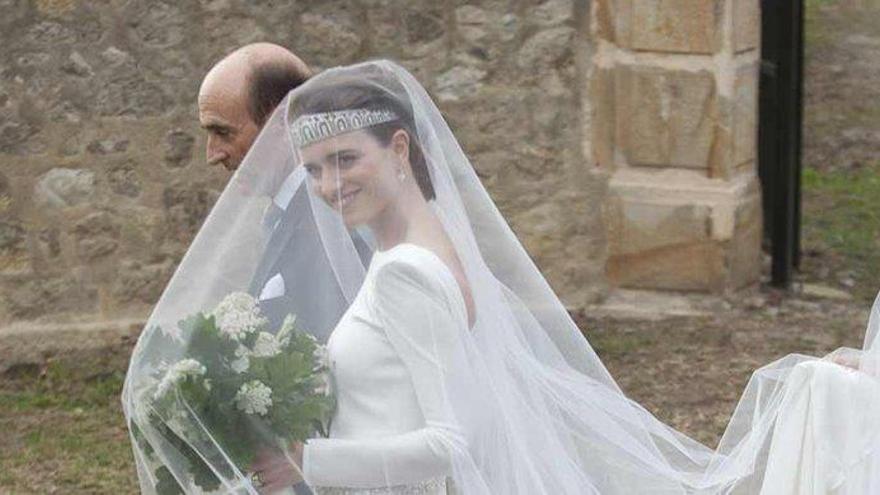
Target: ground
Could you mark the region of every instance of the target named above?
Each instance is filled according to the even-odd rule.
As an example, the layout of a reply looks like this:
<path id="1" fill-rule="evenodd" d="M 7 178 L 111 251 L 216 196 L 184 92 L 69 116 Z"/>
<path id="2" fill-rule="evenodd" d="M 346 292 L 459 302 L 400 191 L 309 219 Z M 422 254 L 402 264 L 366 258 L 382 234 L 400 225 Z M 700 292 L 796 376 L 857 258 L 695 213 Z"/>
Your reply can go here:
<path id="1" fill-rule="evenodd" d="M 833 285 L 852 292 L 861 299 L 873 298 L 880 286 L 877 275 L 880 262 L 878 239 L 880 219 L 880 126 L 880 8 L 873 10 L 844 8 L 838 4 L 863 3 L 855 0 L 808 0 L 805 101 L 803 198 L 804 242 L 804 278 L 810 281 Z"/>
<path id="2" fill-rule="evenodd" d="M 788 353 L 822 355 L 840 346 L 861 347 L 869 305 L 880 286 L 880 250 L 878 244 L 880 226 L 880 88 L 880 29 L 880 13 L 842 6 L 858 1 L 808 0 L 804 163 L 804 263 L 794 291 L 786 294 L 763 285 L 724 296 L 711 308 L 710 315 L 647 320 L 599 317 L 589 312 L 573 315 L 625 392 L 667 422 L 710 446 L 716 444 L 751 371 Z M 0 382 L 0 493 L 132 493 L 137 491 L 132 456 L 118 398 L 130 349 L 129 345 L 73 355 L 50 357 L 45 364 L 11 368 Z M 829 289 L 835 289 L 851 295 L 847 300 Z"/>

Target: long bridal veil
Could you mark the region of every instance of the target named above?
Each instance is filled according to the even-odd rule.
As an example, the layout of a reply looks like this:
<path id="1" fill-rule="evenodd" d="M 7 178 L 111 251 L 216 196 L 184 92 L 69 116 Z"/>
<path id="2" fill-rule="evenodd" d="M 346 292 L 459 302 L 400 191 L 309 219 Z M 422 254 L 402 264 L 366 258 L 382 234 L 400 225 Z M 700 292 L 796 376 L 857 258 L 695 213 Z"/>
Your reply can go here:
<path id="1" fill-rule="evenodd" d="M 875 304 L 863 349 L 839 351 L 860 371 L 808 356 L 791 355 L 754 372 L 717 449 L 706 447 L 668 426 L 624 395 L 500 214 L 428 93 L 407 71 L 391 62 L 377 61 L 324 71 L 290 94 L 277 109 L 210 214 L 154 310 L 133 354 L 122 397 L 143 492 L 151 494 L 171 485 L 190 493 L 205 489 L 198 476 L 210 478 L 217 489 L 232 493 L 259 493 L 248 462 L 254 458 L 223 427 L 224 404 L 197 402 L 189 378 L 211 374 L 211 365 L 187 360 L 207 345 L 193 315 L 200 314 L 247 331 L 261 325 L 278 341 L 282 339 L 269 322 L 287 321 L 284 312 L 296 313 L 297 331 L 312 333 L 321 342 L 358 296 L 376 246 L 369 228 L 348 229 L 339 210 L 318 197 L 302 162 L 302 148 L 325 133 L 337 133 L 357 117 L 304 130 L 295 126 L 316 93 L 329 94 L 352 83 L 369 86 L 394 101 L 394 106 L 368 109 L 378 122 L 408 114 L 411 145 L 421 150 L 435 198 L 429 202 L 453 245 L 472 293 L 475 322 L 454 327 L 441 324 L 443 306 L 424 314 L 416 335 L 388 337 L 432 367 L 434 391 L 415 391 L 425 409 L 425 396 L 445 418 L 430 448 L 447 460 L 440 468 L 457 494 L 645 494 L 860 493 L 880 493 L 880 386 L 876 377 L 880 368 L 880 300 Z M 382 466 L 362 481 L 347 479 L 338 486 L 362 489 L 387 488 L 416 483 L 421 460 L 401 458 L 389 447 L 363 450 Z M 261 427 L 258 416 L 250 445 L 277 445 L 278 428 Z M 251 294 L 239 300 L 246 316 L 229 317 L 230 294 Z M 174 408 L 158 398 L 170 388 Z M 220 392 L 222 382 L 202 388 Z M 285 398 L 266 394 L 278 404 Z M 228 395 L 231 404 L 241 396 Z"/>

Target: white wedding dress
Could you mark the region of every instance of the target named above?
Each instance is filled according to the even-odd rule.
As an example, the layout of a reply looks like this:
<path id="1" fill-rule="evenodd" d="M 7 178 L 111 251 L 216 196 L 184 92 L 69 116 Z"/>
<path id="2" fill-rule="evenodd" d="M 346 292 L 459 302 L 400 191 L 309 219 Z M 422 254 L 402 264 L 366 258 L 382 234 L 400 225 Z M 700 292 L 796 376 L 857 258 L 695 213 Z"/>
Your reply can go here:
<path id="1" fill-rule="evenodd" d="M 445 494 L 450 469 L 448 445 L 462 440 L 453 414 L 448 408 L 440 371 L 452 363 L 443 361 L 452 351 L 460 328 L 467 325 L 467 312 L 456 280 L 441 260 L 429 250 L 412 244 L 400 244 L 391 249 L 375 253 L 360 292 L 327 341 L 337 405 L 328 439 L 309 440 L 304 453 L 304 478 L 317 494 Z M 432 318 L 431 329 L 449 327 L 446 341 L 433 338 L 444 332 L 420 333 L 418 329 L 426 327 L 426 318 Z M 377 488 L 391 483 L 393 488 Z"/>

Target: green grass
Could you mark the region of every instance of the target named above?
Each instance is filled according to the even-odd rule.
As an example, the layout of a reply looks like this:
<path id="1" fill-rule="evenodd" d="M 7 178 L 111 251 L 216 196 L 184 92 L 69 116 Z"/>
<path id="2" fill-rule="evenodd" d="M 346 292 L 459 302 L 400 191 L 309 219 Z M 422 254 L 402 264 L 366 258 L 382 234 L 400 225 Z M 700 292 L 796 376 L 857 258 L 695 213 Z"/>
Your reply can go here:
<path id="1" fill-rule="evenodd" d="M 67 411 L 103 407 L 110 398 L 118 398 L 124 378 L 123 373 L 117 370 L 93 373 L 87 376 L 78 376 L 84 382 L 77 386 L 68 382 L 72 373 L 69 363 L 50 362 L 46 367 L 40 370 L 36 377 L 32 372 L 25 372 L 24 376 L 13 378 L 12 382 L 17 384 L 18 388 L 10 390 L 0 390 L 0 410 L 21 411 L 55 409 Z"/>
<path id="2" fill-rule="evenodd" d="M 26 369 L 16 373 L 7 373 L 0 384 L 0 493 L 133 493 L 137 492 L 131 449 L 119 401 L 127 352 L 121 351 L 95 356 L 79 356 L 75 359 L 54 361 L 42 369 Z"/>
<path id="3" fill-rule="evenodd" d="M 803 174 L 803 188 L 805 209 L 803 219 L 804 247 L 808 250 L 817 250 L 822 253 L 831 253 L 823 262 L 829 262 L 832 269 L 845 270 L 852 273 L 856 283 L 857 295 L 870 299 L 875 295 L 878 275 L 880 275 L 880 162 L 855 170 L 843 170 L 822 172 L 807 167 Z"/>
<path id="4" fill-rule="evenodd" d="M 598 331 L 586 333 L 593 348 L 602 359 L 615 359 L 622 358 L 635 351 L 650 347 L 656 344 L 656 336 L 653 334 L 649 334 L 637 332 L 620 332 L 610 333 Z"/>

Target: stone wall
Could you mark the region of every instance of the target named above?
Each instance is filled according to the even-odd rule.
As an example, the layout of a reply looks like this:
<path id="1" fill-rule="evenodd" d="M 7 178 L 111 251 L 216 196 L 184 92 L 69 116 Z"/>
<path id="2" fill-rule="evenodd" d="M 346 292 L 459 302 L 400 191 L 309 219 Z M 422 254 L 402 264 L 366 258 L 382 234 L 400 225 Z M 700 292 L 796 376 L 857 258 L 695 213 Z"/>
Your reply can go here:
<path id="1" fill-rule="evenodd" d="M 165 1 L 0 0 L 0 192 L 0 326 L 24 322 L 46 323 L 110 321 L 145 317 L 223 186 L 226 173 L 205 166 L 195 104 L 200 78 L 219 57 L 244 43 L 264 40 L 289 46 L 317 68 L 377 57 L 391 57 L 411 69 L 433 94 L 496 201 L 565 302 L 579 307 L 604 293 L 605 230 L 600 213 L 608 177 L 590 172 L 588 76 L 592 54 L 586 2 L 567 0 L 318 0 L 290 2 L 211 0 L 185 2 Z M 652 126 L 647 119 L 626 138 L 638 145 L 625 151 L 637 162 L 668 157 L 695 168 L 717 151 L 676 146 L 654 150 L 637 130 Z M 644 70 L 614 76 L 632 87 L 660 92 L 664 86 Z M 680 96 L 691 106 L 705 104 L 709 76 L 695 75 L 692 85 L 702 89 L 700 94 Z M 629 33 L 626 42 L 637 45 L 654 42 L 640 33 Z M 701 124 L 683 117 L 681 124 L 701 133 Z M 700 41 L 707 51 L 720 42 L 714 38 Z M 671 49 L 686 41 L 669 40 Z"/>
<path id="2" fill-rule="evenodd" d="M 609 178 L 609 194 L 605 203 L 608 243 L 607 278 L 612 286 L 679 290 L 722 291 L 755 282 L 760 275 L 761 211 L 759 187 L 756 170 L 757 104 L 760 22 L 759 0 L 596 0 L 593 30 L 596 43 L 592 82 L 592 156 Z"/>

